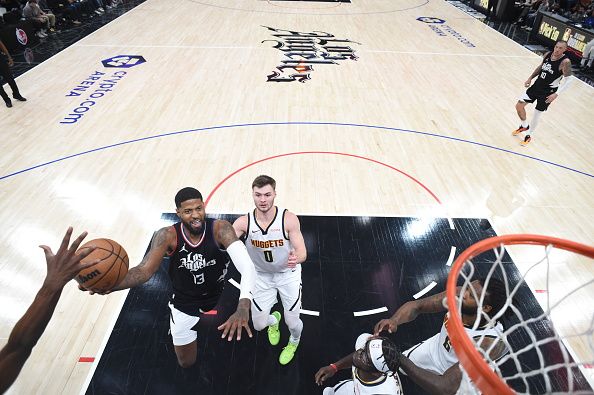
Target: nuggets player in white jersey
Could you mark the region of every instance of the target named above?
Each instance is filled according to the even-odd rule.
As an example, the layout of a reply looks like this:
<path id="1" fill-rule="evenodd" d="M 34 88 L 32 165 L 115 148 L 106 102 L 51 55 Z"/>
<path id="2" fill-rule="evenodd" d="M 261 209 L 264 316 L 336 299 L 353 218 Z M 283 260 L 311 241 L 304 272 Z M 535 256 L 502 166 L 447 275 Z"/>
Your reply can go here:
<path id="1" fill-rule="evenodd" d="M 545 54 L 541 63 L 534 71 L 529 78 L 524 84 L 527 89 L 516 104 L 516 110 L 521 122 L 520 126 L 511 134 L 515 136 L 525 131 L 524 139 L 519 143 L 525 147 L 531 140 L 535 132 L 538 123 L 543 112 L 547 110 L 549 106 L 558 96 L 561 92 L 567 89 L 572 80 L 571 62 L 569 58 L 565 53 L 567 49 L 567 42 L 560 40 L 555 45 L 553 51 Z M 525 108 L 527 104 L 536 102 L 535 112 L 530 123 L 527 120 Z M 534 84 L 531 81 L 536 77 Z"/>
<path id="2" fill-rule="evenodd" d="M 278 345 L 280 338 L 279 326 L 281 314 L 277 311 L 269 313 L 277 300 L 277 292 L 283 305 L 285 321 L 290 333 L 289 342 L 279 356 L 279 362 L 284 365 L 288 364 L 293 358 L 299 343 L 304 323 L 299 319 L 301 304 L 301 265 L 306 259 L 307 254 L 299 220 L 295 214 L 274 205 L 276 194 L 275 190 L 276 184 L 275 179 L 261 174 L 252 182 L 252 194 L 256 208 L 247 215 L 239 217 L 233 225 L 238 237 L 245 237 L 246 248 L 256 268 L 257 275 L 251 311 L 254 328 L 258 331 L 268 328 L 268 337 L 271 345 Z"/>
<path id="3" fill-rule="evenodd" d="M 448 314 L 446 313 L 440 332 L 403 352 L 398 361 L 401 371 L 405 374 L 414 382 L 430 394 L 456 394 L 461 383 L 462 375 L 459 366 L 458 358 L 451 345 L 447 331 Z M 503 327 L 500 322 L 493 326 L 486 325 L 484 318 L 477 328 L 473 329 L 474 325 L 477 320 L 477 300 L 484 293 L 484 299 L 482 304 L 481 313 L 493 317 L 505 306 L 506 298 L 505 286 L 501 281 L 491 278 L 487 283 L 485 279 L 476 280 L 471 283 L 474 290 L 467 289 L 462 296 L 461 316 L 468 336 L 480 341 L 481 347 L 486 350 L 495 342 L 490 353 L 491 359 L 496 360 L 500 358 L 508 351 L 502 340 Z M 443 304 L 445 291 L 436 295 L 408 302 L 401 306 L 391 318 L 382 320 L 376 324 L 374 331 L 376 335 L 383 331 L 394 333 L 400 325 L 410 322 L 416 319 L 419 314 L 442 312 L 448 311 Z M 483 284 L 487 284 L 486 290 Z"/>
<path id="4" fill-rule="evenodd" d="M 341 381 L 333 387 L 326 387 L 322 395 L 399 395 L 403 394 L 401 383 L 397 372 L 401 355 L 396 346 L 392 341 L 386 338 L 364 333 L 358 337 L 355 346 L 355 352 L 328 366 L 320 368 L 315 375 L 315 380 L 318 385 L 322 385 L 325 380 L 333 376 L 338 370 L 351 368 L 352 379 Z"/>

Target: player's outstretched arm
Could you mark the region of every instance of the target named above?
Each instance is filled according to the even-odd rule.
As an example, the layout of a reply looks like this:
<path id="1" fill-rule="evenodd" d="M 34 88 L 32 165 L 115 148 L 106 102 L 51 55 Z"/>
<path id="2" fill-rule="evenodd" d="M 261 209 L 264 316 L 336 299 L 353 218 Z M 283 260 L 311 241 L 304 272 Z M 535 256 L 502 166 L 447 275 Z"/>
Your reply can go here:
<path id="1" fill-rule="evenodd" d="M 300 222 L 297 216 L 288 211 L 285 214 L 285 228 L 292 247 L 287 264 L 289 268 L 294 268 L 298 264 L 304 263 L 307 258 L 307 252 L 303 236 L 300 227 Z"/>
<path id="2" fill-rule="evenodd" d="M 241 340 L 242 329 L 245 329 L 249 336 L 252 337 L 252 333 L 248 323 L 251 304 L 251 293 L 254 289 L 256 276 L 256 271 L 245 246 L 238 238 L 236 232 L 229 222 L 221 220 L 217 220 L 214 224 L 215 241 L 226 250 L 241 275 L 240 295 L 236 312 L 229 317 L 227 321 L 217 328 L 222 331 L 222 338 L 226 338 L 230 342 L 236 333 L 236 340 Z"/>
<path id="3" fill-rule="evenodd" d="M 452 395 L 457 393 L 462 377 L 458 362 L 452 366 L 441 375 L 417 366 L 405 356 L 401 355 L 400 358 L 400 369 L 405 372 L 410 379 L 422 388 L 428 393 L 434 395 Z"/>
<path id="4" fill-rule="evenodd" d="M 158 230 L 152 239 L 150 249 L 143 259 L 140 264 L 130 269 L 124 279 L 116 286 L 110 292 L 131 288 L 135 287 L 148 281 L 159 268 L 162 261 L 167 252 L 174 249 L 177 238 L 174 228 L 170 226 Z"/>
<path id="5" fill-rule="evenodd" d="M 352 367 L 353 352 L 347 356 L 341 359 L 335 363 L 323 367 L 318 370 L 315 375 L 315 381 L 317 385 L 323 385 L 324 381 L 331 377 L 335 375 L 338 370 L 347 369 Z"/>
<path id="6" fill-rule="evenodd" d="M 69 227 L 57 252 L 53 253 L 50 247 L 45 245 L 39 246 L 44 250 L 47 266 L 47 274 L 44 282 L 31 305 L 21 319 L 17 322 L 10 335 L 7 343 L 0 351 L 0 393 L 4 393 L 15 380 L 45 329 L 54 312 L 64 286 L 82 270 L 96 264 L 98 260 L 82 263 L 81 260 L 88 256 L 96 247 L 92 246 L 79 254 L 76 251 L 83 239 L 87 236 L 87 232 L 83 232 L 69 247 L 70 240 L 73 229 Z"/>
<path id="7" fill-rule="evenodd" d="M 385 331 L 392 333 L 396 331 L 398 326 L 416 319 L 419 314 L 442 312 L 448 311 L 442 302 L 446 296 L 446 292 L 445 291 L 438 294 L 413 301 L 406 302 L 388 319 L 383 319 L 376 324 L 374 328 L 374 335 L 378 336 L 380 332 Z M 461 287 L 457 287 L 457 293 L 459 294 L 461 290 Z"/>

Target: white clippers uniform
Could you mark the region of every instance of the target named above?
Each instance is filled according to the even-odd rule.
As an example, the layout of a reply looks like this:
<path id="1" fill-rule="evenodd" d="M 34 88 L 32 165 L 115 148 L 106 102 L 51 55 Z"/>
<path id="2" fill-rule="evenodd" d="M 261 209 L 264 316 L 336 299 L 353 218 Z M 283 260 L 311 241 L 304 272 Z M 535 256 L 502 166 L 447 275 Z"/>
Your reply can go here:
<path id="1" fill-rule="evenodd" d="M 255 266 L 257 274 L 256 284 L 253 294 L 252 311 L 269 312 L 276 302 L 278 292 L 285 310 L 299 312 L 301 307 L 301 264 L 292 269 L 287 266 L 291 245 L 284 228 L 284 221 L 286 210 L 276 206 L 276 215 L 268 227 L 264 229 L 258 224 L 255 218 L 255 209 L 248 214 L 248 221 L 245 244 L 251 259 Z"/>
<path id="2" fill-rule="evenodd" d="M 401 386 L 398 373 L 394 372 L 389 372 L 388 374 L 384 374 L 374 381 L 366 382 L 360 379 L 357 368 L 353 365 L 352 370 L 352 379 L 341 381 L 333 387 L 324 388 L 323 395 L 345 395 L 349 394 L 372 395 L 400 395 L 404 393 Z M 367 341 L 372 335 L 367 333 L 359 335 L 355 345 L 355 350 L 364 348 Z"/>
<path id="3" fill-rule="evenodd" d="M 459 362 L 458 358 L 452 346 L 447 332 L 448 314 L 444 315 L 444 322 L 439 333 L 405 351 L 403 355 L 407 356 L 413 363 L 419 367 L 430 370 L 438 374 L 442 374 L 453 365 Z M 492 338 L 502 338 L 503 328 L 502 324 L 498 322 L 494 327 L 480 327 L 475 330 L 470 327 L 465 326 L 465 331 L 470 338 L 477 338 L 481 337 Z"/>

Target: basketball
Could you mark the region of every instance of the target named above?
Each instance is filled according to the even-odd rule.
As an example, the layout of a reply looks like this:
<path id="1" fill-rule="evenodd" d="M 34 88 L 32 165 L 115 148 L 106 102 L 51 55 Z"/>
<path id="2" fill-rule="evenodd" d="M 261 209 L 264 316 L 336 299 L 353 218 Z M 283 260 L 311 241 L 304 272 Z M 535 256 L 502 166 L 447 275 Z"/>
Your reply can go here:
<path id="1" fill-rule="evenodd" d="M 75 279 L 81 286 L 87 290 L 102 293 L 110 290 L 121 282 L 126 275 L 128 270 L 129 262 L 128 255 L 122 246 L 118 243 L 112 240 L 104 238 L 90 240 L 77 250 L 80 251 L 91 246 L 96 246 L 95 250 L 80 262 L 88 262 L 100 259 L 98 263 L 79 272 Z"/>

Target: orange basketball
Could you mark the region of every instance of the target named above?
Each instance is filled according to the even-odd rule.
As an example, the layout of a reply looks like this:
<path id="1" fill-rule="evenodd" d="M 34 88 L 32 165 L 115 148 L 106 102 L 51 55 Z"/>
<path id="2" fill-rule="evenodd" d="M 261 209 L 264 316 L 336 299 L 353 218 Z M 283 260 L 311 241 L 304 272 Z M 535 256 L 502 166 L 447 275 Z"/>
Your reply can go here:
<path id="1" fill-rule="evenodd" d="M 96 247 L 94 251 L 81 261 L 87 262 L 99 259 L 98 263 L 81 271 L 75 278 L 78 283 L 87 290 L 102 293 L 110 290 L 121 282 L 126 275 L 128 270 L 129 262 L 128 255 L 122 246 L 118 243 L 109 239 L 102 238 L 89 241 L 80 247 L 78 252 L 92 245 Z"/>

